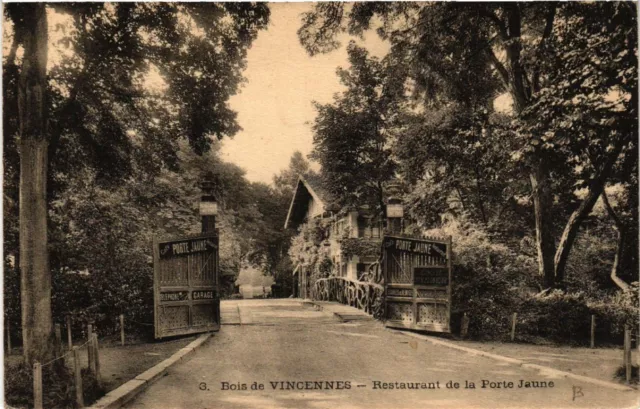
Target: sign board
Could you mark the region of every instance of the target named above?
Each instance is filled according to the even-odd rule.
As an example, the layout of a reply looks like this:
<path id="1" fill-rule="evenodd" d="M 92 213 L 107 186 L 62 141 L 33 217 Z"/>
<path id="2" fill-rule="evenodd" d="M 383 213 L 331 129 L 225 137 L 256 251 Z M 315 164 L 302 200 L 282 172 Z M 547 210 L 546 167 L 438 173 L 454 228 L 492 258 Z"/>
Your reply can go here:
<path id="1" fill-rule="evenodd" d="M 386 209 L 386 214 L 387 218 L 402 218 L 403 216 L 403 205 L 401 204 L 387 204 Z"/>
<path id="2" fill-rule="evenodd" d="M 451 282 L 451 240 L 434 238 L 422 239 L 405 236 L 394 235 L 384 237 L 382 266 L 385 279 L 385 325 L 391 327 L 440 332 L 450 332 Z"/>
<path id="3" fill-rule="evenodd" d="M 414 276 L 413 281 L 414 285 L 439 286 L 447 286 L 449 283 L 449 274 L 447 266 L 419 266 L 414 268 Z"/>
<path id="4" fill-rule="evenodd" d="M 406 238 L 390 238 L 386 241 L 386 246 L 391 247 L 396 250 L 405 251 L 414 254 L 446 257 L 446 244 L 442 243 L 430 242 Z"/>
<path id="5" fill-rule="evenodd" d="M 175 257 L 184 256 L 192 254 L 209 252 L 212 250 L 217 249 L 217 237 L 215 240 L 211 238 L 197 238 L 193 239 L 190 239 L 159 243 L 159 247 L 160 259 L 165 259 Z"/>
<path id="6" fill-rule="evenodd" d="M 155 337 L 158 338 L 218 330 L 220 322 L 218 233 L 211 233 L 168 240 L 154 240 L 154 311 Z"/>
<path id="7" fill-rule="evenodd" d="M 218 212 L 218 207 L 217 202 L 213 201 L 201 201 L 200 203 L 200 207 L 199 212 L 201 216 L 216 216 Z"/>

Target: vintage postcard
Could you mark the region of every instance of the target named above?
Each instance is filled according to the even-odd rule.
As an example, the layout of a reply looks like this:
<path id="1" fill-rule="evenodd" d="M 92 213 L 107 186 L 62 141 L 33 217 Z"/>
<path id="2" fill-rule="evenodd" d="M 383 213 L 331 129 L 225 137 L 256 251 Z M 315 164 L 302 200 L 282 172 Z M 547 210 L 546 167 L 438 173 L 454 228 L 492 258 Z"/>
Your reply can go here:
<path id="1" fill-rule="evenodd" d="M 630 2 L 140 2 L 9 2 L 3 4 L 3 313 L 4 405 L 9 408 L 195 409 L 294 408 L 638 408 L 639 327 L 638 225 L 638 4 Z"/>

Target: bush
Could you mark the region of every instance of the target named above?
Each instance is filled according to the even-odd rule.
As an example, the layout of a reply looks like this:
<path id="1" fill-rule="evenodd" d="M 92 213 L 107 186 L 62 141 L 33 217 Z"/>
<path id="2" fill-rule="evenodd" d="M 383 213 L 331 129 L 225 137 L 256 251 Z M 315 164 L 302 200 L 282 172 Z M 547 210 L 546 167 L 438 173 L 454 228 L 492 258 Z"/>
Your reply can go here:
<path id="1" fill-rule="evenodd" d="M 357 256 L 361 258 L 370 257 L 378 258 L 380 256 L 381 248 L 381 240 L 377 239 L 354 238 L 344 237 L 340 239 L 340 247 L 342 256 L 346 259 L 348 259 L 353 256 Z"/>
<path id="2" fill-rule="evenodd" d="M 105 389 L 99 384 L 97 379 L 94 373 L 88 368 L 83 368 L 81 372 L 83 388 L 83 396 L 85 405 L 89 405 L 96 401 L 100 398 L 105 395 Z"/>
<path id="3" fill-rule="evenodd" d="M 425 231 L 424 235 L 435 236 L 452 236 L 453 246 L 453 280 L 451 325 L 457 331 L 460 327 L 461 317 L 465 312 L 469 314 L 469 337 L 479 339 L 503 339 L 509 336 L 511 313 L 516 312 L 523 296 L 529 288 L 533 292 L 536 285 L 536 262 L 529 257 L 517 254 L 506 246 L 492 241 L 487 233 L 480 227 L 463 219 L 449 219 L 441 229 Z"/>
<path id="4" fill-rule="evenodd" d="M 636 365 L 632 365 L 631 370 L 631 376 L 630 383 L 638 385 L 637 384 L 640 382 L 639 371 L 640 368 Z M 621 381 L 626 381 L 626 367 L 620 366 L 616 371 L 614 375 L 614 379 Z"/>
<path id="5" fill-rule="evenodd" d="M 110 271 L 94 271 L 90 274 L 80 274 L 76 272 L 66 272 L 54 271 L 52 296 L 53 320 L 57 323 L 65 323 L 66 316 L 70 315 L 72 322 L 72 330 L 74 334 L 81 334 L 85 331 L 87 323 L 92 323 L 97 330 L 99 337 L 116 333 L 119 323 L 119 315 L 124 313 L 127 323 L 127 333 L 145 337 L 149 336 L 149 326 L 137 324 L 136 323 L 153 323 L 153 279 L 151 267 L 140 266 L 136 269 L 122 271 L 117 273 Z"/>
<path id="6" fill-rule="evenodd" d="M 455 329 L 460 328 L 460 320 L 464 312 L 469 313 L 469 337 L 479 339 L 499 339 L 507 335 L 510 327 L 509 316 L 517 302 L 517 297 L 510 289 L 509 282 L 499 272 L 491 271 L 476 271 L 459 267 L 455 267 L 453 276 L 454 280 L 452 298 L 452 324 Z"/>
<path id="7" fill-rule="evenodd" d="M 638 319 L 638 282 L 634 282 L 629 293 L 620 293 L 603 299 L 590 302 L 589 306 L 591 313 L 596 315 L 597 340 L 604 341 L 614 342 L 619 345 L 622 341 L 625 327 L 631 329 L 634 333 L 638 333 L 639 326 Z"/>
<path id="8" fill-rule="evenodd" d="M 621 345 L 625 328 L 629 328 L 636 333 L 638 329 L 637 306 L 617 302 L 615 297 L 598 301 L 591 300 L 582 293 L 570 294 L 557 290 L 543 296 L 528 294 L 517 294 L 509 291 L 499 276 L 493 278 L 484 274 L 483 279 L 489 284 L 483 286 L 483 280 L 476 278 L 471 285 L 478 287 L 472 289 L 485 296 L 472 296 L 468 299 L 464 298 L 472 293 L 463 286 L 456 287 L 460 293 L 453 298 L 472 312 L 469 327 L 469 336 L 476 338 L 506 340 L 510 335 L 512 313 L 518 312 L 516 340 L 535 343 L 542 342 L 568 343 L 574 345 L 588 345 L 590 341 L 591 315 L 596 314 L 596 343 Z M 494 291 L 500 287 L 506 292 L 499 296 Z"/>
<path id="9" fill-rule="evenodd" d="M 628 293 L 594 299 L 580 292 L 572 294 L 556 290 L 545 296 L 534 296 L 524 299 L 518 309 L 518 338 L 531 341 L 537 337 L 542 337 L 557 342 L 567 342 L 578 345 L 586 345 L 590 343 L 591 315 L 596 315 L 596 340 L 599 344 L 606 343 L 614 343 L 620 345 L 623 340 L 624 329 L 629 328 L 636 333 L 638 329 L 637 317 L 638 311 L 637 298 L 636 283 L 634 289 Z"/>
<path id="10" fill-rule="evenodd" d="M 333 264 L 331 259 L 325 256 L 321 260 L 318 264 L 317 270 L 319 277 L 317 278 L 322 278 L 329 277 L 333 268 Z"/>
<path id="11" fill-rule="evenodd" d="M 518 314 L 517 329 L 517 340 L 536 341 L 539 337 L 556 342 L 568 342 L 574 344 L 586 343 L 590 336 L 591 311 L 587 305 L 587 301 L 583 294 L 566 294 L 560 291 L 554 291 L 545 296 L 530 296 L 523 299 L 517 310 Z"/>
<path id="12" fill-rule="evenodd" d="M 127 332 L 144 337 L 152 336 L 151 326 L 137 325 L 132 322 L 153 323 L 153 269 L 146 259 L 147 255 L 141 250 L 136 257 L 131 256 L 129 264 L 123 264 L 122 269 L 112 268 L 106 269 L 92 268 L 88 274 L 61 268 L 52 268 L 52 322 L 65 325 L 67 314 L 71 317 L 72 331 L 75 339 L 84 335 L 87 323 L 92 323 L 100 337 L 116 333 L 120 314 L 124 314 L 126 318 L 132 325 L 128 325 Z M 18 346 L 21 341 L 20 332 L 21 324 L 20 291 L 20 271 L 5 260 L 4 269 L 4 281 L 5 319 L 10 323 L 13 345 Z"/>
<path id="13" fill-rule="evenodd" d="M 52 409 L 61 408 L 67 409 L 77 407 L 75 400 L 75 385 L 72 372 L 62 364 L 55 364 L 42 367 L 43 391 L 43 407 Z M 12 406 L 21 407 L 33 407 L 33 368 L 23 363 L 11 366 L 5 365 L 5 401 Z M 105 394 L 104 389 L 99 386 L 95 375 L 86 368 L 82 370 L 84 402 L 87 406 Z"/>
<path id="14" fill-rule="evenodd" d="M 596 314 L 596 338 L 598 343 L 610 343 L 621 344 L 625 326 L 638 331 L 638 283 L 633 283 L 630 292 L 609 294 L 599 288 L 598 283 L 591 278 L 592 272 L 582 274 L 575 269 L 571 270 L 569 285 L 570 292 L 554 291 L 543 295 L 539 292 L 541 282 L 537 270 L 537 262 L 531 247 L 532 240 L 528 238 L 522 239 L 519 250 L 494 242 L 482 227 L 469 222 L 463 218 L 445 220 L 442 228 L 421 232 L 426 235 L 437 236 L 453 236 L 453 280 L 451 325 L 456 333 L 460 327 L 462 315 L 466 312 L 469 316 L 469 337 L 477 339 L 508 340 L 510 336 L 512 313 L 518 313 L 516 339 L 529 342 L 563 342 L 578 345 L 587 345 L 590 340 L 591 315 Z"/>
<path id="15" fill-rule="evenodd" d="M 329 257 L 330 253 L 330 244 L 329 240 L 330 220 L 313 219 L 301 226 L 297 235 L 292 238 L 291 244 L 288 253 L 292 263 L 302 265 L 311 272 L 310 279 L 311 283 L 320 278 L 328 277 L 333 267 L 333 263 Z"/>

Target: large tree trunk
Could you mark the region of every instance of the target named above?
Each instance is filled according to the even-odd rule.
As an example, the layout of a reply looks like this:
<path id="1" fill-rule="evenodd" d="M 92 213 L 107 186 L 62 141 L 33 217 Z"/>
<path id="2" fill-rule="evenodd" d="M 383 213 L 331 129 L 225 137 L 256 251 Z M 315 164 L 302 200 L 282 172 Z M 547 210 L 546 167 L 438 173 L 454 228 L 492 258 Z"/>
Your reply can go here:
<path id="1" fill-rule="evenodd" d="M 600 169 L 595 169 L 596 174 L 593 180 L 591 181 L 587 195 L 578 208 L 571 215 L 566 225 L 560 240 L 554 260 L 555 268 L 555 280 L 556 284 L 561 284 L 564 279 L 566 265 L 569 255 L 578 233 L 580 227 L 584 219 L 589 215 L 598 199 L 603 192 L 605 184 L 627 140 L 626 138 L 621 136 L 616 142 L 606 161 Z"/>
<path id="2" fill-rule="evenodd" d="M 554 258 L 555 270 L 554 276 L 556 285 L 562 285 L 567 261 L 572 247 L 574 243 L 581 224 L 591 211 L 602 191 L 602 188 L 598 189 L 590 189 L 585 198 L 580 205 L 571 215 L 566 225 L 562 235 Z"/>
<path id="3" fill-rule="evenodd" d="M 46 140 L 38 140 L 27 138 L 20 143 L 21 162 L 20 187 L 20 256 L 22 327 L 24 354 L 24 360 L 30 364 L 35 361 L 42 361 L 49 358 L 53 352 L 51 297 L 51 279 L 49 267 L 47 244 L 47 216 L 46 193 L 47 145 Z"/>
<path id="4" fill-rule="evenodd" d="M 630 291 L 630 286 L 620 278 L 618 273 L 623 255 L 625 240 L 626 229 L 623 222 L 617 215 L 610 204 L 605 190 L 602 191 L 602 199 L 606 209 L 614 224 L 618 236 L 617 238 L 616 251 L 612 268 L 610 274 L 612 281 L 624 292 Z"/>
<path id="5" fill-rule="evenodd" d="M 537 152 L 537 158 L 530 173 L 530 179 L 534 208 L 539 274 L 544 278 L 544 288 L 552 288 L 555 283 L 554 258 L 555 252 L 555 241 L 553 236 L 551 212 L 553 201 L 548 171 L 542 152 Z M 492 62 L 502 77 L 513 100 L 514 111 L 519 115 L 529 104 L 531 92 L 529 88 L 525 69 L 521 60 L 522 43 L 521 32 L 522 23 L 519 3 L 504 3 L 504 26 L 499 26 L 498 28 L 505 41 L 506 67 L 502 65 L 492 53 Z"/>
<path id="6" fill-rule="evenodd" d="M 538 163 L 534 172 L 530 173 L 530 179 L 534 204 L 535 223 L 536 231 L 536 243 L 538 258 L 539 273 L 544 279 L 544 287 L 549 288 L 553 287 L 555 283 L 554 261 L 555 247 L 555 243 L 551 226 L 551 216 L 552 196 L 547 173 L 542 164 Z"/>
<path id="7" fill-rule="evenodd" d="M 46 73 L 48 33 L 47 29 L 46 6 L 42 3 L 22 4 L 22 20 L 15 23 L 22 25 L 24 55 L 18 85 L 18 97 L 20 148 L 20 202 L 19 206 L 22 327 L 24 359 L 29 364 L 51 358 L 54 352 L 54 338 L 52 330 L 51 285 L 47 244 L 47 214 L 46 191 L 47 169 L 46 111 Z"/>

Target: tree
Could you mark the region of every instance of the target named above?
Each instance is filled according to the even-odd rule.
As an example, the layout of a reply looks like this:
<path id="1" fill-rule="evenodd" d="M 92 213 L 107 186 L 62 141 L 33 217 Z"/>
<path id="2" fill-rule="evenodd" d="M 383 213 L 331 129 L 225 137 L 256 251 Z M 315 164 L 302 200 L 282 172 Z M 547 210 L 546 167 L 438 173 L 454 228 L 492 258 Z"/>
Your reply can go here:
<path id="1" fill-rule="evenodd" d="M 314 179 L 318 178 L 317 173 L 311 168 L 311 164 L 300 151 L 295 151 L 290 158 L 289 165 L 273 178 L 273 188 L 267 191 L 262 187 L 264 193 L 259 201 L 265 218 L 265 227 L 257 237 L 255 242 L 258 258 L 262 260 L 263 272 L 272 275 L 277 285 L 281 287 L 281 294 L 291 294 L 293 290 L 293 266 L 289 254 L 293 232 L 283 229 L 289 207 L 300 177 L 310 177 Z"/>
<path id="2" fill-rule="evenodd" d="M 611 280 L 624 292 L 630 292 L 630 285 L 621 278 L 621 267 L 623 260 L 628 232 L 629 228 L 623 220 L 619 216 L 610 203 L 607 193 L 603 190 L 602 195 L 602 199 L 607 212 L 609 216 L 612 220 L 617 234 L 616 250 L 613 263 L 610 274 Z"/>
<path id="3" fill-rule="evenodd" d="M 310 167 L 310 164 L 304 157 L 300 151 L 295 151 L 291 156 L 288 168 L 283 170 L 278 174 L 273 176 L 273 185 L 285 195 L 291 196 L 296 187 L 299 177 L 309 174 L 316 174 Z"/>
<path id="4" fill-rule="evenodd" d="M 614 178 L 616 166 L 632 169 L 637 161 L 637 92 L 637 34 L 635 28 L 637 24 L 635 9 L 624 3 L 566 6 L 558 11 L 560 19 L 544 47 L 541 69 L 548 74 L 526 109 L 522 111 L 523 122 L 517 132 L 524 134 L 534 148 L 555 156 L 561 161 L 567 161 L 576 167 L 572 173 L 576 174 L 575 186 L 586 189 L 586 195 L 574 207 L 565 225 L 554 256 L 555 282 L 562 282 L 570 252 L 581 225 L 603 193 L 606 183 Z"/>
<path id="5" fill-rule="evenodd" d="M 391 146 L 394 128 L 400 108 L 396 96 L 402 89 L 402 82 L 394 81 L 395 77 L 389 74 L 388 68 L 377 59 L 369 57 L 366 50 L 351 43 L 348 48 L 350 69 L 338 69 L 337 73 L 347 90 L 335 97 L 333 103 L 323 105 L 315 103 L 318 113 L 313 126 L 314 136 L 314 149 L 311 156 L 321 164 L 324 186 L 336 201 L 339 207 L 369 205 L 375 214 L 383 210 L 385 203 L 384 184 L 394 176 L 395 164 L 391 156 Z"/>
<path id="6" fill-rule="evenodd" d="M 486 108 L 473 109 L 453 100 L 447 106 L 412 116 L 406 120 L 405 131 L 394 147 L 394 154 L 398 161 L 399 173 L 408 185 L 405 201 L 409 215 L 422 227 L 435 227 L 440 224 L 442 215 L 448 213 L 459 216 L 464 214 L 468 219 L 489 231 L 518 241 L 528 229 L 525 214 L 528 209 L 515 199 L 526 194 L 526 186 L 518 175 L 517 170 L 509 161 L 512 150 L 516 144 L 511 133 L 505 130 L 506 118 Z"/>
<path id="7" fill-rule="evenodd" d="M 254 233 L 252 237 L 252 247 L 248 257 L 249 261 L 258 266 L 267 274 L 274 275 L 277 266 L 286 253 L 286 244 L 290 234 L 284 230 L 285 221 L 291 196 L 283 194 L 270 186 L 263 183 L 252 183 L 250 187 L 251 191 L 250 195 L 252 204 L 259 213 L 259 217 L 254 222 Z"/>
<path id="8" fill-rule="evenodd" d="M 595 172 L 589 183 L 590 192 L 564 224 L 564 232 L 556 249 L 554 229 L 554 178 L 567 164 L 574 155 L 567 156 L 568 151 L 546 143 L 548 132 L 553 134 L 549 121 L 539 121 L 542 112 L 534 107 L 544 107 L 558 121 L 567 116 L 550 101 L 550 97 L 565 104 L 571 104 L 571 95 L 554 88 L 560 84 L 567 69 L 593 71 L 592 77 L 609 81 L 594 81 L 595 97 L 578 104 L 586 118 L 595 113 L 611 126 L 616 120 L 615 104 L 601 104 L 603 98 L 619 87 L 627 104 L 620 105 L 625 114 L 637 118 L 632 81 L 626 75 L 636 73 L 637 67 L 629 57 L 637 50 L 635 35 L 636 10 L 627 3 L 597 4 L 517 3 L 486 3 L 482 4 L 444 3 L 429 4 L 413 3 L 357 3 L 346 14 L 342 3 L 317 5 L 315 11 L 305 14 L 299 36 L 309 53 L 325 52 L 337 47 L 336 34 L 345 30 L 357 35 L 370 28 L 374 15 L 380 17 L 384 23 L 377 31 L 392 43 L 392 52 L 405 57 L 414 67 L 413 73 L 429 84 L 456 83 L 458 73 L 484 69 L 489 65 L 495 78 L 501 82 L 501 87 L 495 90 L 508 93 L 513 101 L 514 125 L 522 145 L 520 153 L 529 176 L 534 207 L 535 224 L 539 271 L 548 287 L 562 285 L 567 258 L 580 225 L 601 193 L 602 180 L 606 180 L 621 151 L 625 150 L 629 143 L 627 131 L 603 143 L 604 153 L 593 167 Z M 603 61 L 622 62 L 625 68 L 620 71 L 599 67 L 594 70 L 588 67 L 592 48 Z M 590 138 L 585 129 L 576 128 L 579 136 L 565 139 L 576 148 L 585 146 L 580 141 Z M 600 33 L 594 16 L 607 19 L 606 27 Z M 558 47 L 552 52 L 551 43 L 565 43 L 563 51 Z M 568 82 L 564 88 L 567 92 L 577 82 Z M 593 127 L 594 132 L 604 131 Z M 460 81 L 463 86 L 471 83 Z"/>
<path id="9" fill-rule="evenodd" d="M 5 184 L 11 197 L 20 207 L 20 249 L 17 255 L 21 266 L 24 358 L 29 363 L 45 360 L 52 355 L 50 296 L 51 281 L 47 253 L 47 199 L 52 200 L 64 187 L 62 183 L 79 168 L 90 167 L 96 171 L 97 180 L 105 186 L 115 186 L 140 166 L 155 174 L 165 166 L 175 166 L 176 140 L 185 136 L 196 153 L 203 153 L 209 148 L 212 138 L 233 135 L 239 128 L 227 101 L 241 82 L 247 49 L 268 20 L 269 10 L 265 4 L 144 3 L 16 4 L 5 7 L 6 16 L 13 26 L 12 43 L 3 74 L 6 86 L 4 97 Z M 69 24 L 59 24 L 57 30 L 68 30 L 57 45 L 69 51 L 48 72 L 47 13 L 54 11 L 69 17 Z M 151 73 L 157 73 L 162 90 L 157 92 L 145 85 Z M 19 198 L 14 186 L 19 173 Z M 17 51 L 21 46 L 25 50 L 21 60 Z M 20 173 L 17 168 L 19 150 Z"/>
<path id="10" fill-rule="evenodd" d="M 17 84 L 17 95 L 19 134 L 20 170 L 20 198 L 19 207 L 20 229 L 19 235 L 20 245 L 21 299 L 24 357 L 26 362 L 41 361 L 52 356 L 53 339 L 51 316 L 51 281 L 47 245 L 47 205 L 46 200 L 47 162 L 47 114 L 46 110 L 47 92 L 46 72 L 48 31 L 45 5 L 41 3 L 13 7 L 8 10 L 16 28 L 15 37 L 19 37 L 24 49 L 23 60 Z"/>

